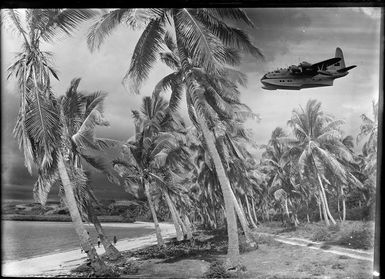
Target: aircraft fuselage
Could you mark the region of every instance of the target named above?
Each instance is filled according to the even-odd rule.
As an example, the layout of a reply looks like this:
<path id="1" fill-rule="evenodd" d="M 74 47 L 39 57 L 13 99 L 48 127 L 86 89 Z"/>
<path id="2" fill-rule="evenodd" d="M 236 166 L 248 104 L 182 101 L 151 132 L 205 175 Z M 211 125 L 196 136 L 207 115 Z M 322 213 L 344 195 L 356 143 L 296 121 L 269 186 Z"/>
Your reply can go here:
<path id="1" fill-rule="evenodd" d="M 349 73 L 348 72 L 340 73 L 331 73 L 330 75 L 318 74 L 313 76 L 309 75 L 309 76 L 304 75 L 298 76 L 289 72 L 289 71 L 285 69 L 278 72 L 269 73 L 263 76 L 261 80 L 264 86 L 263 88 L 268 90 L 283 89 L 293 90 L 297 90 L 305 88 L 321 87 L 328 86 L 332 86 L 335 79 L 345 76 Z"/>
<path id="2" fill-rule="evenodd" d="M 345 63 L 342 50 L 337 46 L 335 54 L 335 57 L 313 64 L 304 61 L 297 66 L 293 65 L 287 68 L 282 69 L 282 68 L 266 74 L 262 77 L 261 82 L 263 84 L 263 88 L 268 90 L 285 89 L 297 90 L 305 88 L 312 88 L 317 87 L 332 86 L 335 79 L 343 77 L 347 75 L 348 71 L 356 67 L 356 64 L 345 68 Z"/>

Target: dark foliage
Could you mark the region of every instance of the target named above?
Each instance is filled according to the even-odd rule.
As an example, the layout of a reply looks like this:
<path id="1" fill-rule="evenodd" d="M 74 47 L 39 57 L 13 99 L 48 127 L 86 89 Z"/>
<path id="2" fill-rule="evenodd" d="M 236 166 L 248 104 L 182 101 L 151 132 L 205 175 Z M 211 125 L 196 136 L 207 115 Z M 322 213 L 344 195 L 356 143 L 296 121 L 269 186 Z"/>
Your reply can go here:
<path id="1" fill-rule="evenodd" d="M 337 240 L 336 244 L 344 246 L 355 249 L 369 249 L 373 247 L 374 243 L 374 236 L 373 231 L 367 228 L 364 227 L 359 229 L 355 229 L 342 235 L 338 241 Z"/>
<path id="2" fill-rule="evenodd" d="M 231 278 L 232 276 L 232 274 L 228 272 L 225 266 L 222 262 L 218 261 L 215 261 L 211 263 L 209 269 L 205 274 L 205 278 Z"/>
<path id="3" fill-rule="evenodd" d="M 122 269 L 121 268 L 121 273 L 125 275 L 136 274 L 138 273 L 139 269 L 138 264 L 134 261 L 127 261 L 124 265 Z"/>
<path id="4" fill-rule="evenodd" d="M 359 221 L 364 220 L 368 221 L 369 220 L 374 220 L 374 208 L 365 206 L 363 207 L 359 207 L 348 209 L 346 213 L 346 219 L 349 220 L 354 220 Z"/>

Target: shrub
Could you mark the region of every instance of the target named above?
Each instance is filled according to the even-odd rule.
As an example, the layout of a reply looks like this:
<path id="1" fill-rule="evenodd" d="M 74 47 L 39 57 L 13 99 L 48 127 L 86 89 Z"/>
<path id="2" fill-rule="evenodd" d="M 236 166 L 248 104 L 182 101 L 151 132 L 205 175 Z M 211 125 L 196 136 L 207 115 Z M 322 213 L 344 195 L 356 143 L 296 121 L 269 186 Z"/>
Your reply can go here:
<path id="1" fill-rule="evenodd" d="M 363 228 L 354 229 L 343 234 L 337 242 L 337 244 L 355 249 L 368 249 L 373 247 L 374 243 L 374 235 L 372 231 L 368 228 L 363 227 Z"/>
<path id="2" fill-rule="evenodd" d="M 231 278 L 231 275 L 227 270 L 225 266 L 222 262 L 216 261 L 212 263 L 211 262 L 209 269 L 205 274 L 205 278 Z"/>
<path id="3" fill-rule="evenodd" d="M 333 224 L 328 227 L 330 228 L 328 228 L 330 232 L 339 232 L 341 230 L 339 222 L 338 224 L 337 222 L 334 226 Z"/>
<path id="4" fill-rule="evenodd" d="M 314 233 L 311 239 L 311 240 L 316 241 L 325 241 L 329 240 L 329 239 L 331 235 L 330 231 L 325 227 L 321 227 Z"/>
<path id="5" fill-rule="evenodd" d="M 127 261 L 124 265 L 122 271 L 121 269 L 122 274 L 128 275 L 130 274 L 134 274 L 138 273 L 139 268 L 137 263 L 134 261 Z"/>

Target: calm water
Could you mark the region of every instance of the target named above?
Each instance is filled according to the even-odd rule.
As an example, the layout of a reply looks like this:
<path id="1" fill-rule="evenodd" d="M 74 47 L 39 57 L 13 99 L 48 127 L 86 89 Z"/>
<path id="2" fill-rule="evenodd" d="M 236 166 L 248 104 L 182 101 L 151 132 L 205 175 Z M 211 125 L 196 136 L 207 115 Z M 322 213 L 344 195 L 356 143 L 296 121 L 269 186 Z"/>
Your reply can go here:
<path id="1" fill-rule="evenodd" d="M 80 253 L 79 241 L 71 222 L 49 222 L 27 221 L 8 221 L 2 221 L 2 261 L 15 260 L 23 259 L 45 254 L 74 249 L 78 248 Z M 129 228 L 109 227 L 107 222 L 103 227 L 108 237 L 112 240 L 113 236 L 116 235 L 118 240 L 143 236 L 153 233 L 153 229 L 147 228 Z M 90 234 L 92 242 L 97 245 L 97 234 L 93 226 L 85 226 Z"/>

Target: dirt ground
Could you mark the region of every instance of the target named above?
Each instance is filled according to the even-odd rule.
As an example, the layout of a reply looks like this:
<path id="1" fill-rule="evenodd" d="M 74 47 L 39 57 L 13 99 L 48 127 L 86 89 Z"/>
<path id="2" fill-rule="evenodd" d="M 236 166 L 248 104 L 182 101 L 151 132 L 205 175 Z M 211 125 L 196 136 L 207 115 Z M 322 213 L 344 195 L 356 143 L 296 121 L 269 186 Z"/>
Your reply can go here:
<path id="1" fill-rule="evenodd" d="M 324 226 L 321 222 L 302 226 L 294 231 L 288 231 L 276 224 L 261 225 L 258 230 L 254 230 L 253 234 L 259 245 L 258 249 L 241 253 L 241 264 L 244 268 L 234 271 L 228 271 L 227 276 L 222 278 L 268 278 L 273 279 L 304 278 L 359 279 L 372 278 L 373 262 L 369 260 L 372 249 L 364 251 L 345 249 L 323 244 L 319 247 L 315 247 L 314 242 L 310 243 L 303 240 L 308 240 Z M 127 263 L 132 262 L 138 272 L 119 272 L 121 278 L 207 278 L 207 273 L 210 269 L 210 264 L 217 262 L 224 262 L 227 248 L 227 235 L 223 232 L 218 234 L 201 231 L 194 234 L 194 241 L 176 244 L 176 242 L 167 244 L 167 249 L 152 246 L 140 250 L 124 252 L 124 257 L 120 259 L 120 263 L 111 263 L 122 271 L 127 267 Z M 345 222 L 339 230 L 330 229 L 332 239 L 353 228 L 358 228 L 362 226 L 371 226 L 371 223 Z M 299 246 L 293 242 L 281 242 L 287 237 L 295 237 L 302 239 L 306 245 Z M 354 258 L 356 254 L 365 255 L 365 257 Z M 244 244 L 244 235 L 239 240 Z M 269 236 L 260 232 L 265 231 L 269 233 Z M 335 251 L 347 251 L 339 254 Z"/>
<path id="2" fill-rule="evenodd" d="M 372 278 L 372 262 L 354 259 L 343 256 L 327 253 L 321 250 L 315 250 L 304 247 L 288 245 L 274 241 L 269 241 L 269 243 L 260 244 L 258 250 L 253 251 L 242 254 L 242 264 L 246 267 L 245 271 L 234 272 L 232 277 L 243 278 L 272 278 L 276 279 L 287 278 L 344 278 L 357 279 Z M 190 258 L 168 263 L 163 260 L 157 259 L 138 261 L 139 267 L 139 272 L 135 275 L 121 276 L 128 278 L 203 278 L 213 259 Z M 215 259 L 223 260 L 225 255 L 217 255 Z"/>

